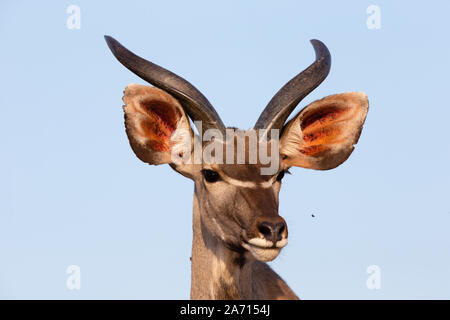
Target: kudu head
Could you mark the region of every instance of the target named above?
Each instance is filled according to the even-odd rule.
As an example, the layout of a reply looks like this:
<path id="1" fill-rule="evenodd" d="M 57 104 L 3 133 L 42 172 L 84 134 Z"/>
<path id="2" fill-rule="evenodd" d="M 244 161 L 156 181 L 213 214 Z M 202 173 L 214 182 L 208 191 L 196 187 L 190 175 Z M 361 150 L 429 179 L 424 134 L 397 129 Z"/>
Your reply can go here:
<path id="1" fill-rule="evenodd" d="M 207 233 L 233 251 L 244 253 L 250 252 L 253 257 L 261 261 L 272 261 L 287 243 L 287 224 L 278 214 L 278 196 L 284 174 L 292 166 L 321 170 L 332 169 L 344 162 L 352 152 L 359 138 L 368 109 L 368 101 L 365 93 L 355 92 L 333 95 L 311 103 L 285 124 L 288 117 L 299 102 L 325 79 L 330 69 L 331 61 L 330 53 L 324 44 L 316 39 L 311 41 L 316 54 L 314 62 L 280 89 L 261 114 L 253 129 L 237 132 L 230 140 L 225 138 L 229 132 L 208 100 L 191 84 L 179 76 L 132 53 L 111 37 L 105 36 L 107 43 L 116 58 L 131 71 L 155 87 L 131 84 L 126 87 L 123 98 L 126 130 L 131 147 L 140 160 L 153 165 L 170 164 L 174 170 L 193 180 L 195 184 L 195 194 L 198 201 L 202 228 Z M 260 159 L 249 161 L 255 153 L 259 155 L 264 141 L 266 153 L 272 161 L 263 163 Z M 214 160 L 196 159 L 198 151 L 203 156 L 207 150 Z M 198 134 L 194 133 L 190 125 L 189 117 L 198 129 Z M 256 144 L 251 144 L 252 137 L 256 137 Z M 187 154 L 190 161 L 184 161 Z M 215 133 L 212 138 L 208 131 Z M 229 154 L 229 145 L 233 151 Z"/>

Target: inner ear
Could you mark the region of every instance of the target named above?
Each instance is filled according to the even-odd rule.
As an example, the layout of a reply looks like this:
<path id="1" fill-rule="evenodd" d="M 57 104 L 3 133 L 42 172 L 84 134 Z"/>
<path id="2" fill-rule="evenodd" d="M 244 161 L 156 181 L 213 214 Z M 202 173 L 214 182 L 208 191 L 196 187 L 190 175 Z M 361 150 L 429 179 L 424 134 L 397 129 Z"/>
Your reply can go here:
<path id="1" fill-rule="evenodd" d="M 285 166 L 297 166 L 320 170 L 325 170 L 335 168 L 346 160 L 352 152 L 359 138 L 368 110 L 368 101 L 366 95 L 360 92 L 351 92 L 329 96 L 314 102 L 306 107 L 297 115 L 285 125 L 281 139 L 280 152 Z"/>
<path id="2" fill-rule="evenodd" d="M 148 147 L 155 151 L 166 152 L 170 150 L 170 138 L 176 129 L 179 122 L 182 116 L 180 111 L 166 101 L 160 100 L 155 100 L 153 96 L 152 97 L 148 97 L 141 102 L 143 112 L 147 115 L 141 119 L 140 126 L 143 136 L 145 136 Z"/>
<path id="3" fill-rule="evenodd" d="M 192 134 L 188 119 L 182 107 L 176 99 L 164 91 L 154 87 L 132 84 L 125 88 L 123 100 L 126 103 L 124 107 L 126 132 L 133 150 L 139 159 L 150 164 L 156 164 L 171 163 L 172 151 L 176 148 L 180 149 L 187 144 L 190 146 Z M 183 134 L 174 134 L 177 131 Z"/>
<path id="4" fill-rule="evenodd" d="M 344 142 L 348 135 L 344 132 L 348 127 L 345 121 L 351 119 L 355 110 L 348 106 L 331 105 L 319 109 L 309 110 L 299 119 L 301 132 L 303 137 L 303 143 L 299 150 L 302 154 L 313 156 L 324 152 L 329 148 L 331 144 L 342 143 Z"/>

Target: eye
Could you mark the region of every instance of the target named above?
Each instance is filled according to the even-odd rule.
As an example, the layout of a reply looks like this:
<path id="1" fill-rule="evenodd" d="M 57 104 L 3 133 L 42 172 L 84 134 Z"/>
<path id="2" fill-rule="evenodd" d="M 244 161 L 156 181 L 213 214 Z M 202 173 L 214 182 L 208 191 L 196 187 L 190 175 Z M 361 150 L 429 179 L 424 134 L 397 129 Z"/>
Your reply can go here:
<path id="1" fill-rule="evenodd" d="M 202 173 L 204 178 L 207 182 L 212 183 L 217 182 L 219 179 L 220 181 L 220 176 L 217 172 L 212 170 L 205 169 L 201 171 L 203 172 Z"/>
<path id="2" fill-rule="evenodd" d="M 280 172 L 277 176 L 276 180 L 280 182 L 283 178 L 285 174 L 285 171 L 284 170 Z"/>

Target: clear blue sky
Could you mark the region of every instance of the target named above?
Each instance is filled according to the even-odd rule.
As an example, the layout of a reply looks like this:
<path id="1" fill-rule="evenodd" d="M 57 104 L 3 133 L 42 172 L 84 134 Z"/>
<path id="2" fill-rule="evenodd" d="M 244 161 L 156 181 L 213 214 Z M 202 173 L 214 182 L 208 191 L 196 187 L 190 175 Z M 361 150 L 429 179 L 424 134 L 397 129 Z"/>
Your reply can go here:
<path id="1" fill-rule="evenodd" d="M 334 171 L 320 172 L 296 169 L 285 180 L 280 197 L 280 213 L 289 222 L 290 244 L 271 265 L 302 298 L 338 299 L 450 298 L 450 148 L 448 87 L 450 66 L 449 1 L 418 2 L 404 1 L 122 1 L 68 1 L 2 1 L 0 5 L 1 69 L 0 166 L 0 298 L 117 298 L 180 299 L 189 298 L 192 201 L 193 184 L 166 166 L 152 167 L 140 162 L 130 149 L 123 127 L 122 91 L 129 82 L 144 83 L 114 60 L 103 39 L 104 34 L 112 35 L 135 52 L 185 77 L 205 93 L 227 125 L 250 128 L 268 101 L 283 84 L 315 59 L 309 39 L 321 39 L 330 49 L 333 61 L 330 75 L 325 82 L 302 102 L 299 108 L 326 95 L 349 91 L 366 91 L 370 101 L 369 114 L 357 148 L 348 161 Z M 81 269 L 81 290 L 66 289 L 66 267 L 77 264 Z M 68 30 L 66 8 L 73 3 L 81 8 L 81 30 Z M 381 8 L 381 30 L 368 30 L 366 8 L 373 3 Z M 381 290 L 368 290 L 366 267 L 377 264 L 381 270 Z"/>

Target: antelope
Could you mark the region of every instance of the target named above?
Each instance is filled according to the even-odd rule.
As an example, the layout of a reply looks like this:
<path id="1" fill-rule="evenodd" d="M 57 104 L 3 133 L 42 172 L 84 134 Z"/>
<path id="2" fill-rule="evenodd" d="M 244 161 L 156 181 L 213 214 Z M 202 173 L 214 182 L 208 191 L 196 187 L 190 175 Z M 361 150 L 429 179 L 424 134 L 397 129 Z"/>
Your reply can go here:
<path id="1" fill-rule="evenodd" d="M 224 147 L 227 142 L 220 140 L 203 141 L 199 136 L 211 129 L 223 134 L 228 130 L 213 107 L 203 94 L 187 81 L 179 76 L 134 54 L 110 36 L 104 36 L 109 48 L 118 61 L 135 74 L 153 86 L 130 84 L 125 89 L 123 98 L 126 133 L 132 150 L 140 160 L 151 165 L 169 164 L 174 170 L 194 182 L 193 217 L 193 234 L 191 264 L 190 299 L 299 299 L 279 275 L 266 263 L 276 258 L 287 243 L 288 229 L 285 220 L 278 214 L 280 189 L 283 177 L 291 166 L 320 170 L 330 170 L 342 164 L 350 155 L 359 139 L 368 110 L 368 99 L 364 92 L 350 92 L 332 95 L 313 102 L 304 108 L 290 120 L 286 120 L 303 98 L 318 86 L 328 75 L 331 64 L 331 57 L 328 49 L 320 40 L 310 40 L 317 56 L 312 64 L 284 85 L 269 102 L 252 129 L 238 131 L 249 137 L 254 132 L 270 132 L 270 153 L 278 165 L 272 174 L 261 174 L 268 165 L 259 160 L 254 163 L 244 163 L 177 161 L 172 154 L 183 156 L 183 152 L 179 152 L 181 143 L 193 148 L 198 147 L 204 151 L 213 141 Z M 181 129 L 188 133 L 188 139 L 177 139 L 175 133 Z M 278 145 L 274 143 L 272 132 L 280 132 Z M 247 159 L 251 150 L 246 139 L 244 151 Z M 231 158 L 235 160 L 239 155 L 236 147 Z M 189 120 L 193 122 L 198 132 L 194 133 Z"/>

